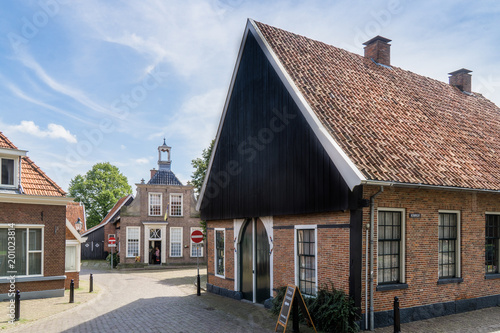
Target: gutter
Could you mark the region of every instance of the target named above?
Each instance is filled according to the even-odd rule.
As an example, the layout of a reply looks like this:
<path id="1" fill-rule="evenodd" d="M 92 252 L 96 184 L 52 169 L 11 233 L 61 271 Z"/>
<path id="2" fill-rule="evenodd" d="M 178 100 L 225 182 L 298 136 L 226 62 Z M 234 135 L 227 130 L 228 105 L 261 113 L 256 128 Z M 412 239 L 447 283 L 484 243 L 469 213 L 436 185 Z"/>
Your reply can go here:
<path id="1" fill-rule="evenodd" d="M 373 273 L 374 265 L 374 217 L 375 211 L 374 206 L 375 198 L 383 192 L 383 186 L 380 186 L 380 190 L 376 193 L 370 197 L 370 224 L 369 228 L 370 238 L 369 244 L 370 248 L 370 274 L 369 279 L 370 291 L 369 306 L 370 326 L 370 330 L 374 331 L 374 291 L 373 293 L 374 287 L 374 271 Z M 365 317 L 366 321 L 367 321 L 366 315 Z"/>
<path id="2" fill-rule="evenodd" d="M 403 183 L 391 181 L 364 180 L 359 184 L 362 185 L 385 186 L 391 187 L 394 186 L 401 187 L 405 187 L 421 189 L 447 190 L 464 191 L 474 192 L 491 193 L 500 193 L 500 190 L 486 189 L 478 189 L 462 187 L 446 186 L 435 185 L 421 184 Z"/>

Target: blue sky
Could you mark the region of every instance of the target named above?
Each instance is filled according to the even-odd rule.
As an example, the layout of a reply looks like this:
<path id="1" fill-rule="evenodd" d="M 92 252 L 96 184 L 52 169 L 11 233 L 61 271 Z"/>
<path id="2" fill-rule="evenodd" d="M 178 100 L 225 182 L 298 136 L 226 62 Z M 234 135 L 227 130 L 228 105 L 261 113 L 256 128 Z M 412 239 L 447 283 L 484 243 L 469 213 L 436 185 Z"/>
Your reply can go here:
<path id="1" fill-rule="evenodd" d="M 0 12 L 0 128 L 19 148 L 29 150 L 28 155 L 66 191 L 70 180 L 76 175 L 86 173 L 95 163 L 107 161 L 117 166 L 128 178 L 131 185 L 149 177 L 149 170 L 157 166 L 157 146 L 163 142 L 163 136 L 172 148 L 172 169 L 183 182 L 188 181 L 192 173 L 191 160 L 197 157 L 215 136 L 247 18 L 255 20 L 362 54 L 362 43 L 377 35 L 392 39 L 391 64 L 448 83 L 448 73 L 464 67 L 473 71 L 472 90 L 481 93 L 500 106 L 500 3 L 496 1 L 422 1 L 391 0 L 387 1 L 272 1 L 224 0 L 170 1 L 26 0 L 3 2 Z"/>

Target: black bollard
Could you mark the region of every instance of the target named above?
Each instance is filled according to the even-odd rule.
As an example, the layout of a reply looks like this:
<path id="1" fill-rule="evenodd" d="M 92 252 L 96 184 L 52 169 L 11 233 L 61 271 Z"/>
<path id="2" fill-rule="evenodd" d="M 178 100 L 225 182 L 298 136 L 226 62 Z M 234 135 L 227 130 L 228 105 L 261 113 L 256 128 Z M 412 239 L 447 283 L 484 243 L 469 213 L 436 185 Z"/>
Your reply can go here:
<path id="1" fill-rule="evenodd" d="M 15 300 L 15 316 L 14 320 L 17 321 L 20 319 L 20 291 L 18 290 L 16 291 Z"/>
<path id="2" fill-rule="evenodd" d="M 90 274 L 90 282 L 89 293 L 93 292 L 93 274 Z"/>
<path id="3" fill-rule="evenodd" d="M 197 296 L 200 296 L 201 295 L 200 288 L 200 276 L 198 272 L 197 279 Z"/>
<path id="4" fill-rule="evenodd" d="M 399 301 L 398 297 L 394 297 L 394 333 L 399 333 L 401 332 L 400 325 L 400 316 Z"/>
<path id="5" fill-rule="evenodd" d="M 70 298 L 69 303 L 74 303 L 74 281 L 72 278 L 70 285 Z"/>

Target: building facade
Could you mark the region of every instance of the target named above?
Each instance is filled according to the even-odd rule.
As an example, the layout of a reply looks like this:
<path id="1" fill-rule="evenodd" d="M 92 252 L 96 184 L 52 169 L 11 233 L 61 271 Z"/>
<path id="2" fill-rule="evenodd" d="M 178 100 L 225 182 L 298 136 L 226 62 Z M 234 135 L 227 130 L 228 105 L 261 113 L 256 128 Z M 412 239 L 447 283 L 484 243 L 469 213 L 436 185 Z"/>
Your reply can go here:
<path id="1" fill-rule="evenodd" d="M 391 65 L 389 39 L 378 36 L 365 43 L 365 52 L 362 56 L 267 25 L 248 20 L 198 205 L 202 219 L 207 221 L 208 289 L 219 294 L 261 302 L 273 296 L 276 289 L 289 284 L 296 284 L 303 294 L 314 296 L 318 288 L 331 285 L 350 294 L 362 316 L 361 326 L 366 329 L 392 324 L 392 306 L 395 295 L 400 299 L 402 322 L 461 312 L 500 304 L 499 240 L 500 224 L 500 166 L 497 153 L 500 149 L 500 109 L 481 95 L 471 91 L 471 72 L 465 69 L 450 73 L 449 84 L 418 75 Z"/>
<path id="2" fill-rule="evenodd" d="M 66 223 L 66 205 L 71 199 L 66 196 L 65 192 L 42 171 L 27 155 L 27 151 L 18 149 L 7 137 L 0 132 L 0 172 L 1 176 L 0 191 L 0 300 L 11 299 L 10 295 L 17 290 L 21 290 L 23 299 L 46 297 L 63 296 L 65 287 Z"/>
<path id="3" fill-rule="evenodd" d="M 150 265 L 168 265 L 197 263 L 197 256 L 204 263 L 205 251 L 203 245 L 198 247 L 191 242 L 190 235 L 195 230 L 201 230 L 200 219 L 195 207 L 194 187 L 189 185 L 183 185 L 171 170 L 171 161 L 170 157 L 171 149 L 165 142 L 158 149 L 159 158 L 158 163 L 158 170 L 151 170 L 151 178 L 147 183 L 143 181 L 137 185 L 136 197 L 128 207 L 121 209 L 120 230 L 120 265 L 138 263 Z"/>

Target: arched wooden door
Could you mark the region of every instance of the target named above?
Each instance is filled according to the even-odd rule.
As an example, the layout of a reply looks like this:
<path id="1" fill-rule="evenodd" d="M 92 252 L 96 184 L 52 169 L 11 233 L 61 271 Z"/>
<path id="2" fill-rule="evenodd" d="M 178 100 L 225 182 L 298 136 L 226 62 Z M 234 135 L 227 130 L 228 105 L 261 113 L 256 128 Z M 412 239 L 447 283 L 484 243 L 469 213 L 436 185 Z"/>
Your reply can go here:
<path id="1" fill-rule="evenodd" d="M 261 303 L 270 297 L 270 274 L 269 245 L 267 233 L 263 224 L 259 219 L 252 219 L 246 221 L 242 229 L 239 245 L 239 257 L 240 267 L 239 271 L 240 283 L 240 289 L 244 299 Z"/>

